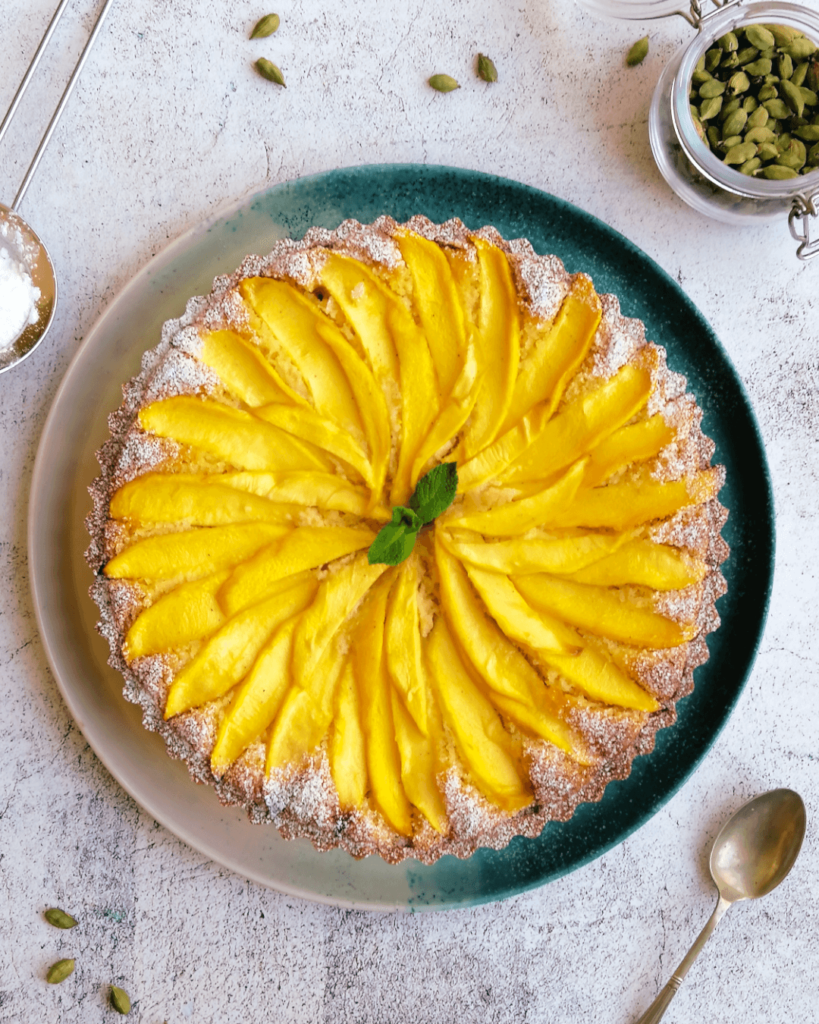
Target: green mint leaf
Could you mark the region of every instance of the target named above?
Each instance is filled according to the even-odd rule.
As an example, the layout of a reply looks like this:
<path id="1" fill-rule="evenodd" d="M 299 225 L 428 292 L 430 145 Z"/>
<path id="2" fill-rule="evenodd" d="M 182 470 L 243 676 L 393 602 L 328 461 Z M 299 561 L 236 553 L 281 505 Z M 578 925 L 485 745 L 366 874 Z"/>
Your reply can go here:
<path id="1" fill-rule="evenodd" d="M 403 506 L 395 506 L 392 511 L 392 524 L 404 524 L 409 529 L 417 532 L 424 524 L 424 522 L 413 509 Z"/>
<path id="2" fill-rule="evenodd" d="M 385 564 L 394 566 L 399 564 L 409 557 L 413 549 L 418 530 L 411 527 L 404 522 L 396 520 L 395 509 L 393 515 L 393 522 L 386 524 L 379 532 L 370 546 L 368 553 L 368 564 Z"/>
<path id="3" fill-rule="evenodd" d="M 447 509 L 455 498 L 458 481 L 457 468 L 455 462 L 446 462 L 435 467 L 419 480 L 410 502 L 410 508 L 415 510 L 423 524 L 430 523 Z"/>

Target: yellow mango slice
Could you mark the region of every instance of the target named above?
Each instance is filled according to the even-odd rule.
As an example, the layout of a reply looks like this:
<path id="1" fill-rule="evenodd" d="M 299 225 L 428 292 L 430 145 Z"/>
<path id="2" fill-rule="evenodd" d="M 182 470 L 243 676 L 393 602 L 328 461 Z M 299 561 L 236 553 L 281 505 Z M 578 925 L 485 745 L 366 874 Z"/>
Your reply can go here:
<path id="1" fill-rule="evenodd" d="M 573 759 L 584 765 L 594 763 L 586 752 L 584 740 L 561 716 L 561 712 L 568 706 L 567 696 L 560 691 L 545 688 L 537 707 L 523 704 L 510 698 L 493 693 L 492 702 L 500 711 L 518 727 L 529 733 L 544 739 L 571 755 Z"/>
<path id="2" fill-rule="evenodd" d="M 366 514 L 371 518 L 387 522 L 391 517 L 390 510 L 383 506 L 369 510 L 370 498 L 365 488 L 352 484 L 344 478 L 333 474 L 307 470 L 276 473 L 250 472 L 221 474 L 217 479 L 221 484 L 269 498 L 281 506 L 296 511 L 295 506 L 313 507 L 350 513 L 361 516 Z"/>
<path id="3" fill-rule="evenodd" d="M 413 281 L 413 304 L 427 339 L 439 386 L 439 396 L 443 408 L 443 400 L 452 394 L 467 358 L 467 334 L 464 312 L 450 266 L 441 248 L 435 243 L 411 231 L 401 231 L 395 237 Z"/>
<path id="4" fill-rule="evenodd" d="M 467 573 L 487 608 L 506 636 L 538 651 L 554 651 L 562 653 L 574 653 L 579 647 L 579 638 L 575 638 L 571 632 L 553 625 L 535 612 L 526 602 L 509 577 L 467 566 Z"/>
<path id="5" fill-rule="evenodd" d="M 423 665 L 417 594 L 418 581 L 417 572 L 417 558 L 412 556 L 398 568 L 398 578 L 390 594 L 387 613 L 385 637 L 388 673 L 418 728 L 425 736 L 428 730 L 427 692 Z"/>
<path id="6" fill-rule="evenodd" d="M 690 479 L 663 483 L 644 481 L 637 484 L 629 482 L 590 489 L 581 489 L 569 507 L 554 516 L 550 525 L 562 528 L 574 527 L 609 528 L 622 531 L 644 523 L 669 517 L 684 507 L 704 503 L 716 497 L 722 484 L 722 476 L 718 466 L 695 473 Z"/>
<path id="7" fill-rule="evenodd" d="M 308 578 L 230 619 L 202 648 L 176 677 L 169 691 L 165 714 L 168 718 L 222 696 L 247 675 L 273 631 L 287 619 L 304 609 L 316 593 L 316 581 Z"/>
<path id="8" fill-rule="evenodd" d="M 328 457 L 312 446 L 272 425 L 263 422 L 251 414 L 210 400 L 187 396 L 180 396 L 159 400 L 140 410 L 139 421 L 144 430 L 193 446 L 239 469 L 260 470 L 333 470 Z"/>
<path id="9" fill-rule="evenodd" d="M 227 570 L 195 582 L 183 584 L 161 597 L 152 605 L 141 613 L 131 626 L 125 638 L 124 649 L 126 658 L 129 662 L 139 657 L 155 654 L 181 647 L 215 633 L 225 623 L 225 616 L 215 596 L 229 574 Z"/>
<path id="10" fill-rule="evenodd" d="M 291 283 L 265 278 L 249 278 L 241 282 L 238 289 L 245 301 L 257 315 L 259 322 L 253 324 L 259 331 L 261 341 L 270 351 L 270 357 L 275 363 L 275 352 L 281 347 L 301 374 L 319 414 L 334 421 L 356 437 L 362 434 L 363 426 L 349 381 L 334 353 L 320 335 L 318 329 L 319 324 L 332 324 L 313 297 L 302 295 Z"/>
<path id="11" fill-rule="evenodd" d="M 498 712 L 471 679 L 442 617 L 438 617 L 428 639 L 427 652 L 432 678 L 445 720 L 453 734 L 459 751 L 476 785 L 490 800 L 508 811 L 520 810 L 531 802 L 531 792 L 519 768 L 519 755 L 512 737 L 505 731 Z"/>
<path id="12" fill-rule="evenodd" d="M 230 392 L 251 407 L 277 402 L 306 404 L 305 400 L 288 386 L 256 347 L 230 329 L 203 333 L 200 360 L 215 371 Z"/>
<path id="13" fill-rule="evenodd" d="M 302 618 L 294 640 L 293 671 L 295 684 L 305 689 L 309 689 L 309 681 L 327 647 L 370 588 L 389 567 L 383 564 L 369 565 L 366 554 L 358 554 L 354 560 L 329 576 L 321 583 L 316 599 Z"/>
<path id="14" fill-rule="evenodd" d="M 591 699 L 613 705 L 649 712 L 658 710 L 660 705 L 653 697 L 613 663 L 598 652 L 586 647 L 581 653 L 575 656 L 547 655 L 545 660 Z"/>
<path id="15" fill-rule="evenodd" d="M 542 433 L 548 424 L 552 411 L 548 404 L 541 404 L 522 417 L 516 425 L 501 435 L 496 441 L 461 465 L 458 470 L 458 493 L 465 493 L 501 476 L 504 470 L 521 457 Z"/>
<path id="16" fill-rule="evenodd" d="M 138 523 L 185 523 L 195 526 L 216 526 L 234 523 L 261 522 L 288 524 L 293 510 L 262 497 L 225 486 L 220 475 L 206 476 L 187 474 L 147 474 L 127 483 L 116 492 L 110 503 L 110 513 L 113 518 L 133 520 Z"/>
<path id="17" fill-rule="evenodd" d="M 441 601 L 447 620 L 470 662 L 492 690 L 525 703 L 531 703 L 533 694 L 543 685 L 540 676 L 519 651 L 506 637 L 488 615 L 484 606 L 473 590 L 463 567 L 436 538 L 435 554 L 440 580 Z"/>
<path id="18" fill-rule="evenodd" d="M 633 540 L 609 555 L 575 573 L 570 577 L 577 582 L 603 586 L 642 585 L 659 591 L 676 590 L 701 582 L 708 570 L 706 563 L 686 552 L 668 545 L 657 544 L 646 540 Z"/>
<path id="19" fill-rule="evenodd" d="M 572 537 L 516 539 L 491 543 L 484 542 L 480 536 L 470 531 L 453 530 L 448 538 L 446 531 L 442 536 L 450 551 L 469 566 L 495 573 L 521 575 L 540 572 L 564 575 L 573 573 L 615 551 L 626 539 L 624 535 L 613 536 L 592 534 Z"/>
<path id="20" fill-rule="evenodd" d="M 328 753 L 331 771 L 342 809 L 362 806 L 368 789 L 367 756 L 360 702 L 351 660 L 345 663 L 338 686 Z"/>
<path id="21" fill-rule="evenodd" d="M 397 694 L 392 691 L 392 712 L 401 764 L 401 776 L 404 789 L 409 800 L 426 818 L 435 830 L 442 834 L 446 829 L 446 806 L 437 782 L 437 777 L 440 767 L 437 755 L 435 738 L 423 734 L 419 729 Z"/>
<path id="22" fill-rule="evenodd" d="M 510 429 L 522 419 L 524 415 L 541 402 L 547 402 L 550 412 L 556 408 L 567 385 L 588 353 L 601 318 L 601 304 L 590 279 L 585 274 L 577 274 L 553 325 L 543 325 L 532 348 L 521 365 L 505 420 L 501 428 L 501 434 Z"/>
<path id="23" fill-rule="evenodd" d="M 448 397 L 442 402 L 440 412 L 422 442 L 413 460 L 410 476 L 411 490 L 422 475 L 429 460 L 442 448 L 452 440 L 467 420 L 474 407 L 478 397 L 481 383 L 485 370 L 481 368 L 472 338 L 469 336 L 462 369 Z"/>
<path id="24" fill-rule="evenodd" d="M 580 460 L 552 485 L 529 497 L 503 504 L 496 508 L 464 515 L 454 516 L 445 520 L 446 527 L 465 528 L 485 535 L 506 536 L 521 534 L 550 521 L 555 515 L 570 506 L 585 477 L 587 460 Z"/>
<path id="25" fill-rule="evenodd" d="M 476 339 L 482 364 L 492 369 L 483 376 L 476 403 L 463 435 L 463 457 L 469 458 L 493 442 L 498 434 L 509 410 L 518 371 L 520 347 L 520 318 L 516 288 L 509 262 L 502 250 L 480 238 L 475 238 L 480 274 L 480 296 Z"/>
<path id="26" fill-rule="evenodd" d="M 176 579 L 189 581 L 201 578 L 238 564 L 253 556 L 257 551 L 290 532 L 290 527 L 264 523 L 251 523 L 199 529 L 150 537 L 135 543 L 110 560 L 104 567 L 105 576 L 112 578 L 167 580 Z"/>
<path id="27" fill-rule="evenodd" d="M 237 760 L 248 746 L 261 736 L 275 718 L 291 684 L 290 662 L 292 654 L 292 641 L 296 620 L 295 616 L 279 627 L 260 653 L 248 676 L 239 688 L 232 704 L 220 726 L 211 759 L 211 766 L 215 776 L 220 777 L 233 762 Z"/>
<path id="28" fill-rule="evenodd" d="M 599 444 L 590 454 L 590 461 L 584 482 L 584 486 L 596 486 L 621 469 L 633 463 L 653 457 L 674 439 L 676 431 L 666 424 L 662 416 L 657 414 L 636 424 L 622 427 Z"/>
<path id="29" fill-rule="evenodd" d="M 230 616 L 263 598 L 276 582 L 297 573 L 324 565 L 353 552 L 369 547 L 376 535 L 366 528 L 329 527 L 299 527 L 243 564 L 237 567 L 219 594 L 220 604 Z"/>
<path id="30" fill-rule="evenodd" d="M 603 384 L 581 398 L 570 403 L 547 424 L 527 450 L 500 477 L 503 482 L 508 483 L 545 478 L 573 462 L 633 417 L 647 402 L 653 385 L 650 373 L 641 367 L 626 365 Z"/>
<path id="31" fill-rule="evenodd" d="M 363 727 L 366 738 L 367 764 L 373 802 L 395 830 L 404 835 L 412 834 L 410 806 L 402 784 L 400 756 L 395 735 L 389 679 L 387 674 L 384 647 L 384 632 L 387 600 L 392 576 L 388 576 L 374 587 L 353 637 L 351 650 L 354 673 L 361 699 Z"/>
<path id="32" fill-rule="evenodd" d="M 309 689 L 304 689 L 295 684 L 287 693 L 272 732 L 268 748 L 266 770 L 268 774 L 277 769 L 297 764 L 321 744 L 328 731 L 332 718 L 335 691 L 344 668 L 345 661 L 331 644 L 319 660 L 316 673 L 311 679 Z"/>
<path id="33" fill-rule="evenodd" d="M 333 422 L 321 416 L 312 409 L 278 404 L 272 404 L 255 409 L 254 414 L 266 422 L 274 425 L 295 437 L 299 437 L 345 461 L 359 473 L 369 487 L 373 486 L 373 468 L 366 454 L 348 432 Z"/>
<path id="34" fill-rule="evenodd" d="M 403 504 L 409 498 L 409 473 L 412 460 L 438 409 L 437 383 L 425 335 L 418 329 L 407 307 L 371 270 L 351 258 L 334 253 L 329 255 L 319 274 L 320 282 L 331 294 L 356 332 L 382 391 L 385 411 L 400 396 L 402 412 L 402 427 L 398 466 L 392 484 L 391 504 Z M 387 420 L 386 443 L 389 457 L 389 424 Z"/>
<path id="35" fill-rule="evenodd" d="M 514 577 L 514 584 L 528 602 L 535 608 L 589 632 L 636 646 L 662 649 L 677 646 L 691 639 L 695 632 L 693 627 L 683 626 L 652 611 L 627 603 L 620 591 L 541 574 Z"/>

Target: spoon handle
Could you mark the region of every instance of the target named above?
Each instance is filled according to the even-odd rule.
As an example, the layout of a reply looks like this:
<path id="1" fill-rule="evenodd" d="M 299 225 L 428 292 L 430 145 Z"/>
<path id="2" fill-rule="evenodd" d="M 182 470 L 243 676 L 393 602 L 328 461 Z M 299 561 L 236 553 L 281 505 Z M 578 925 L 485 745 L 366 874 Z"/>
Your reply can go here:
<path id="1" fill-rule="evenodd" d="M 666 985 L 648 1009 L 635 1024 L 658 1024 L 665 1012 L 672 999 L 680 987 L 688 971 L 711 936 L 720 920 L 732 903 L 720 896 L 715 910 L 688 952 Z"/>

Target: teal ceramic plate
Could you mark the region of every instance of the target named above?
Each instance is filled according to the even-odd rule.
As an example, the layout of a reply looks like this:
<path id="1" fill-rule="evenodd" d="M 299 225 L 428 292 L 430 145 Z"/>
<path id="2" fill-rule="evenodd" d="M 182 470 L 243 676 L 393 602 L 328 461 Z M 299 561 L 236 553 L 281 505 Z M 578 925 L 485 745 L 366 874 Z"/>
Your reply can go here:
<path id="1" fill-rule="evenodd" d="M 29 551 L 35 608 L 49 659 L 66 701 L 93 749 L 131 796 L 169 830 L 217 862 L 260 883 L 294 895 L 353 908 L 416 910 L 466 906 L 507 897 L 558 878 L 602 854 L 638 828 L 670 798 L 702 759 L 729 716 L 750 669 L 762 633 L 772 579 L 774 540 L 772 495 L 764 453 L 751 407 L 735 372 L 712 330 L 680 288 L 648 257 L 600 221 L 559 199 L 513 182 L 478 173 L 432 166 L 396 165 L 340 170 L 276 186 L 252 197 L 183 236 L 145 267 L 110 305 L 79 350 L 57 394 L 42 437 L 33 479 L 29 521 Z M 429 868 L 409 862 L 393 868 L 374 858 L 358 862 L 343 853 L 318 854 L 304 841 L 285 843 L 272 828 L 252 827 L 239 811 L 221 808 L 210 788 L 193 785 L 182 766 L 169 760 L 161 740 L 141 729 L 138 710 L 121 698 L 121 678 L 106 665 L 106 647 L 93 630 L 97 611 L 88 598 L 89 572 L 81 555 L 87 542 L 82 520 L 89 507 L 87 487 L 98 471 L 93 454 L 107 436 L 106 415 L 120 402 L 120 384 L 137 371 L 142 351 L 156 344 L 163 320 L 181 314 L 188 296 L 208 291 L 215 274 L 234 269 L 247 252 L 265 252 L 282 236 L 300 237 L 312 224 L 334 229 L 347 216 L 368 222 L 384 212 L 402 220 L 421 212 L 438 222 L 457 215 L 471 227 L 493 224 L 505 238 L 528 237 L 539 253 L 556 253 L 571 271 L 586 270 L 598 290 L 616 293 L 626 314 L 644 320 L 649 337 L 667 347 L 670 367 L 685 374 L 704 412 L 704 428 L 717 444 L 716 461 L 727 465 L 727 483 L 720 497 L 731 513 L 724 533 L 732 553 L 724 568 L 729 591 L 718 605 L 724 624 L 709 640 L 711 660 L 696 672 L 695 692 L 679 704 L 679 724 L 660 733 L 654 753 L 637 759 L 629 779 L 609 784 L 601 803 L 581 806 L 570 822 L 549 824 L 538 839 L 516 839 L 504 852 L 481 851 L 465 862 L 447 856 Z"/>

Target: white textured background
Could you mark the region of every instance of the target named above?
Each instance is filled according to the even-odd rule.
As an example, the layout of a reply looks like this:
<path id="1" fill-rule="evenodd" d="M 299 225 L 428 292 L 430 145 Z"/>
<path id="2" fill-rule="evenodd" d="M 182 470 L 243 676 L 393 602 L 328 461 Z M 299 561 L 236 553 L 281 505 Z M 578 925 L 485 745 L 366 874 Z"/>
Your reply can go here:
<path id="1" fill-rule="evenodd" d="M 742 1024 L 819 1021 L 819 866 L 814 819 L 819 802 L 817 743 L 819 404 L 819 264 L 799 265 L 784 222 L 753 229 L 727 228 L 693 213 L 667 189 L 652 161 L 645 128 L 650 95 L 664 62 L 690 34 L 682 20 L 641 25 L 594 21 L 568 0 L 345 0 L 196 0 L 124 0 L 115 5 L 22 209 L 49 247 L 60 276 L 61 296 L 55 325 L 43 346 L 20 369 L 0 377 L 0 962 L 0 1021 L 85 1023 L 113 1018 L 105 999 L 111 980 L 127 988 L 136 1003 L 132 1018 L 151 1024 L 257 1022 L 627 1022 L 637 1017 L 676 965 L 713 907 L 706 852 L 723 818 L 748 796 L 784 784 L 803 793 L 811 820 L 805 849 L 789 882 L 765 901 L 733 909 L 683 987 L 666 1019 L 682 1024 L 719 1019 Z M 777 501 L 778 553 L 771 616 L 753 676 L 730 723 L 701 768 L 667 807 L 620 847 L 561 881 L 499 905 L 419 917 L 367 915 L 312 905 L 249 885 L 186 848 L 135 806 L 101 766 L 68 715 L 42 653 L 28 589 L 25 537 L 27 497 L 36 444 L 56 386 L 83 337 L 114 295 L 166 242 L 234 198 L 283 180 L 343 165 L 399 161 L 454 164 L 511 177 L 571 200 L 627 235 L 675 277 L 713 324 L 749 389 L 767 445 Z M 0 198 L 10 202 L 102 1 L 72 2 L 0 155 Z M 57 0 L 1 0 L 0 110 L 6 109 Z M 289 87 L 279 89 L 254 75 L 250 62 L 262 54 L 281 65 Z M 77 956 L 76 975 L 57 988 L 43 982 L 45 968 L 61 956 Z M 283 17 L 276 37 L 250 43 L 248 30 L 271 8 Z M 44 923 L 42 910 L 57 903 L 83 922 L 69 933 Z M 652 49 L 643 67 L 624 69 L 623 53 L 649 29 Z M 489 87 L 473 76 L 478 49 L 494 57 L 501 81 Z M 464 88 L 445 97 L 424 84 L 436 70 L 455 75 Z"/>

